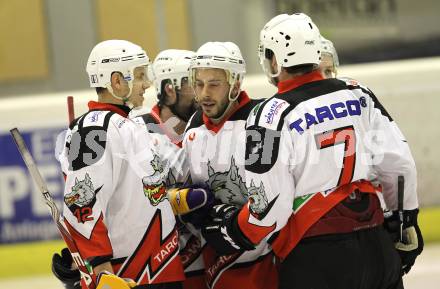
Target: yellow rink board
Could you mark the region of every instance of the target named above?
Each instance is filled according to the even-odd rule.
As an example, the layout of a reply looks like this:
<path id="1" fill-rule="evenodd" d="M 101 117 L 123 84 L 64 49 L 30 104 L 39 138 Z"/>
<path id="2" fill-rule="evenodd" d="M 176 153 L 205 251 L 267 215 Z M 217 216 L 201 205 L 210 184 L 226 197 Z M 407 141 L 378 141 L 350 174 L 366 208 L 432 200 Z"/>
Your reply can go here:
<path id="1" fill-rule="evenodd" d="M 60 252 L 64 245 L 63 241 L 45 241 L 47 242 L 30 243 L 14 245 L 0 245 L 0 278 L 36 275 L 46 275 L 51 274 L 50 263 L 51 265 L 51 258 L 54 252 Z M 440 242 L 440 227 L 438 224 L 440 220 L 440 207 L 436 208 L 423 208 L 418 219 L 426 243 L 433 242 Z"/>
<path id="2" fill-rule="evenodd" d="M 60 252 L 63 247 L 65 247 L 64 242 L 60 240 L 61 241 L 51 241 L 19 244 L 13 245 L 4 245 L 0 246 L 0 270 L 0 278 L 20 276 L 38 275 L 45 274 L 43 275 L 51 274 L 51 260 L 53 253 L 57 251 Z"/>

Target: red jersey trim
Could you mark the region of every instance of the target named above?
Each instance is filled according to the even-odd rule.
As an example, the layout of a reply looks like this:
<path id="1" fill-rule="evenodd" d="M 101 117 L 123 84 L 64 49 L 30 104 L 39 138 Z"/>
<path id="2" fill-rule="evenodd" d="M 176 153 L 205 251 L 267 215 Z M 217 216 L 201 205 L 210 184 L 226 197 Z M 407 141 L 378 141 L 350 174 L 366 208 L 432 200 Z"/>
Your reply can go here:
<path id="1" fill-rule="evenodd" d="M 170 141 L 179 147 L 182 148 L 182 140 L 179 141 L 173 140 L 174 139 L 170 136 L 172 135 L 169 131 L 169 130 L 163 122 L 160 117 L 160 108 L 157 104 L 153 106 L 150 112 L 150 114 L 156 121 L 162 129 L 167 137 L 171 140 Z"/>
<path id="2" fill-rule="evenodd" d="M 162 217 L 161 212 L 158 208 L 152 218 L 151 222 L 145 232 L 137 247 L 133 253 L 124 263 L 120 268 L 117 275 L 123 278 L 129 278 L 134 280 L 140 284 L 145 284 L 171 282 L 180 281 L 184 280 L 184 273 L 182 264 L 178 255 L 179 251 L 178 236 L 177 232 L 174 228 L 168 235 L 163 238 L 162 233 Z"/>
<path id="3" fill-rule="evenodd" d="M 311 72 L 294 78 L 279 82 L 278 85 L 278 93 L 283 93 L 294 89 L 306 83 L 312 82 L 324 79 L 322 75 L 319 71 L 316 70 Z"/>
<path id="4" fill-rule="evenodd" d="M 154 119 L 159 123 L 157 124 L 163 124 L 162 120 L 160 118 L 160 109 L 158 105 L 157 104 L 153 106 L 150 113 Z"/>
<path id="5" fill-rule="evenodd" d="M 233 265 L 220 273 L 210 287 L 212 289 L 226 289 L 235 288 L 258 289 L 278 289 L 278 268 L 277 264 L 274 264 L 274 256 L 272 252 L 254 261 L 250 262 L 245 266 L 241 267 L 242 263 L 234 263 Z M 218 258 L 225 257 L 223 256 Z"/>
<path id="6" fill-rule="evenodd" d="M 91 234 L 90 239 L 87 238 L 80 233 L 65 219 L 63 219 L 69 232 L 72 237 L 76 243 L 77 247 L 84 259 L 89 259 L 93 257 L 102 256 L 107 256 L 113 254 L 111 243 L 108 236 L 108 232 L 106 227 L 103 221 L 103 217 L 102 212 L 94 227 Z"/>
<path id="7" fill-rule="evenodd" d="M 239 227 L 246 237 L 254 244 L 258 244 L 268 235 L 275 230 L 276 226 L 276 222 L 270 226 L 261 226 L 250 223 L 248 221 L 251 215 L 248 203 L 242 207 L 242 208 L 238 216 L 238 223 Z"/>
<path id="8" fill-rule="evenodd" d="M 279 234 L 272 244 L 272 247 L 275 254 L 281 258 L 285 258 L 290 253 L 303 237 L 307 230 L 331 209 L 343 200 L 356 189 L 364 193 L 376 193 L 376 189 L 369 181 L 361 180 L 340 187 L 325 197 L 320 193 L 315 194 L 297 213 L 291 215 L 286 225 L 281 229 Z"/>
<path id="9" fill-rule="evenodd" d="M 235 110 L 231 111 L 228 115 L 224 117 L 222 121 L 217 124 L 212 123 L 212 122 L 203 112 L 203 121 L 206 127 L 210 130 L 216 133 L 221 129 L 226 121 L 238 110 L 250 102 L 250 99 L 245 91 L 241 91 L 239 96 L 238 99 L 239 105 Z"/>
<path id="10" fill-rule="evenodd" d="M 127 112 L 115 105 L 114 104 L 97 102 L 95 101 L 89 101 L 88 104 L 89 110 L 102 110 L 111 111 L 116 113 L 126 118 L 128 116 L 128 112 Z"/>

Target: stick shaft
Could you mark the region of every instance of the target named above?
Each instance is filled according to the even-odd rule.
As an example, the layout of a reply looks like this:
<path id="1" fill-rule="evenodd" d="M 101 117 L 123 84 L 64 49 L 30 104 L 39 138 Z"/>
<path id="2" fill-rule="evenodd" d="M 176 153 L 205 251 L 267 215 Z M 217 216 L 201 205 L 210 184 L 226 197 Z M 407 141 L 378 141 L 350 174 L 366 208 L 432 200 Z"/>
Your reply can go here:
<path id="1" fill-rule="evenodd" d="M 69 125 L 73 121 L 75 117 L 74 108 L 74 103 L 73 96 L 68 96 L 67 99 L 68 115 L 69 121 Z"/>
<path id="2" fill-rule="evenodd" d="M 404 197 L 404 177 L 402 176 L 398 176 L 398 186 L 397 190 L 398 200 L 398 210 L 400 225 L 400 241 L 403 242 L 403 233 L 404 213 L 404 209 L 403 205 Z"/>
<path id="3" fill-rule="evenodd" d="M 18 129 L 14 127 L 10 132 L 25 163 L 32 177 L 43 196 L 45 203 L 49 207 L 52 217 L 74 260 L 81 273 L 81 277 L 86 285 L 89 289 L 95 289 L 96 285 L 93 277 L 93 271 L 89 272 L 83 259 L 80 254 L 75 242 L 69 233 L 63 221 L 60 216 L 60 212 L 47 188 L 47 185 L 40 173 L 31 154 L 26 146 L 25 142 Z"/>

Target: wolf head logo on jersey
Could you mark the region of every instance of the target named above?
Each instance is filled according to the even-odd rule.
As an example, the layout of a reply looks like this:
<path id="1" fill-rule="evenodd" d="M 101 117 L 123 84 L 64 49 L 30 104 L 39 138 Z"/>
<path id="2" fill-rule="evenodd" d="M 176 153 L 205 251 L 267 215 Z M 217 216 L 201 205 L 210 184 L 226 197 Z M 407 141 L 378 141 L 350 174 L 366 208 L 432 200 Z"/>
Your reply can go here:
<path id="1" fill-rule="evenodd" d="M 93 217 L 89 217 L 92 213 L 92 209 L 96 201 L 96 194 L 101 190 L 102 186 L 101 186 L 95 190 L 91 178 L 87 172 L 84 179 L 84 180 L 79 181 L 78 178 L 75 178 L 75 185 L 71 189 L 71 193 L 65 195 L 64 200 L 65 203 L 69 209 L 77 218 L 79 222 L 84 223 L 93 220 Z"/>
<path id="2" fill-rule="evenodd" d="M 154 171 L 154 173 L 148 176 L 142 178 L 144 194 L 150 201 L 151 205 L 156 206 L 165 199 L 166 195 L 166 181 L 168 177 L 169 169 L 168 161 L 164 165 L 160 159 L 159 156 L 153 153 L 154 156 L 152 161 L 150 163 Z"/>
<path id="3" fill-rule="evenodd" d="M 268 213 L 278 198 L 277 196 L 269 203 L 266 195 L 264 187 L 262 181 L 259 187 L 255 186 L 255 185 L 252 179 L 251 181 L 248 193 L 249 195 L 249 210 L 253 217 L 257 218 L 258 220 L 262 220 Z"/>
<path id="4" fill-rule="evenodd" d="M 268 205 L 268 201 L 266 196 L 265 193 L 264 187 L 262 181 L 259 187 L 256 187 L 253 181 L 254 180 L 252 180 L 248 191 L 250 204 L 250 208 L 253 213 L 260 214 L 264 212 Z"/>
<path id="5" fill-rule="evenodd" d="M 84 207 L 88 205 L 92 202 L 95 197 L 96 192 L 94 191 L 94 187 L 90 177 L 87 172 L 84 180 L 80 181 L 75 177 L 75 185 L 71 189 L 71 193 L 65 195 L 64 200 L 67 206 L 69 207 L 75 204 L 79 207 Z"/>
<path id="6" fill-rule="evenodd" d="M 231 164 L 229 170 L 224 172 L 215 172 L 209 161 L 208 162 L 208 175 L 209 179 L 205 182 L 211 189 L 214 193 L 216 199 L 220 200 L 224 203 L 242 205 L 247 202 L 246 194 L 247 190 L 246 185 L 239 173 L 238 168 L 235 164 L 234 158 L 232 155 L 231 160 Z"/>

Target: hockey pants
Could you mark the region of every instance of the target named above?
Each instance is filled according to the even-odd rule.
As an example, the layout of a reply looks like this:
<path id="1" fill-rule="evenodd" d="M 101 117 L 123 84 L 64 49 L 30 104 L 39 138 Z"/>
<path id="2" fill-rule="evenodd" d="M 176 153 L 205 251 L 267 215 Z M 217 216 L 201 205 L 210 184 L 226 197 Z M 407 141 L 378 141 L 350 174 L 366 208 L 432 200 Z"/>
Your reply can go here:
<path id="1" fill-rule="evenodd" d="M 402 278 L 400 274 L 401 265 L 399 256 L 393 245 L 389 236 L 382 226 L 344 234 L 325 235 L 307 238 L 302 240 L 283 261 L 281 264 L 279 289 L 382 289 L 403 289 Z"/>

